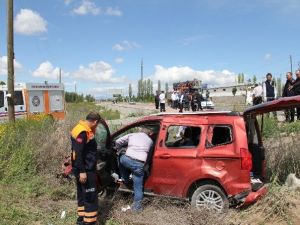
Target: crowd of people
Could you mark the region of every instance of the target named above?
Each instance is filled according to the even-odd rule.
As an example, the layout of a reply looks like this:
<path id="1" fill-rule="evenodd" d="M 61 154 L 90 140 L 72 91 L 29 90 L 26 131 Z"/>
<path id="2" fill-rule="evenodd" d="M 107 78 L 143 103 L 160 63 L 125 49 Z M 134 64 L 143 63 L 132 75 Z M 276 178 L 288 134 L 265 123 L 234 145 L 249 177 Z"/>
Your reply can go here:
<path id="1" fill-rule="evenodd" d="M 197 91 L 190 92 L 186 91 L 180 91 L 174 90 L 171 95 L 171 108 L 175 109 L 179 109 L 180 114 L 181 113 L 185 110 L 189 111 L 191 109 L 192 111 L 196 111 L 203 110 L 201 103 L 204 99 L 202 95 Z M 158 92 L 160 91 L 156 91 L 155 100 L 155 105 L 156 109 L 160 109 L 160 112 L 165 112 L 166 110 L 166 95 L 164 91 Z"/>
<path id="2" fill-rule="evenodd" d="M 255 84 L 255 88 L 254 88 L 252 97 L 253 101 L 253 105 L 257 105 L 262 103 L 265 102 L 269 102 L 274 100 L 278 98 L 277 90 L 271 73 L 266 74 L 266 81 L 261 84 L 263 85 Z M 296 96 L 300 95 L 300 70 L 297 70 L 295 74 L 296 74 L 296 79 L 293 78 L 293 73 L 291 72 L 287 72 L 286 75 L 286 82 L 283 89 L 282 96 L 280 97 L 287 97 Z M 289 109 L 285 111 L 285 115 L 287 123 L 288 122 L 294 122 L 295 118 L 295 113 L 297 116 L 297 120 L 300 120 L 300 108 L 295 109 Z"/>

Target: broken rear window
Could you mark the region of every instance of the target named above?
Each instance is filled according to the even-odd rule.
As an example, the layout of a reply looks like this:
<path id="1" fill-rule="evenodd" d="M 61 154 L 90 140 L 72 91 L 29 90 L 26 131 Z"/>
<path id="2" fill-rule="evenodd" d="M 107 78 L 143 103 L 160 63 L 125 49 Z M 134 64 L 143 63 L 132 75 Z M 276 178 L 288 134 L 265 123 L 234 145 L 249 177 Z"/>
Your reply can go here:
<path id="1" fill-rule="evenodd" d="M 223 125 L 210 125 L 208 128 L 206 140 L 206 148 L 211 148 L 216 146 L 225 145 L 231 143 L 233 139 L 232 136 L 232 130 L 231 126 Z"/>

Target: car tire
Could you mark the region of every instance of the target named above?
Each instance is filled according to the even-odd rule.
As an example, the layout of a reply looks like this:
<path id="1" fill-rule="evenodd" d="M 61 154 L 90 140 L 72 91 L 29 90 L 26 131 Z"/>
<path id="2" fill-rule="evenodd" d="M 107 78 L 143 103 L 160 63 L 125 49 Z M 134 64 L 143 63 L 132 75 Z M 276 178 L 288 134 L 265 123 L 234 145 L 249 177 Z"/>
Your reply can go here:
<path id="1" fill-rule="evenodd" d="M 227 211 L 229 207 L 229 202 L 227 197 L 223 190 L 218 186 L 210 184 L 207 184 L 200 186 L 196 189 L 194 191 L 191 198 L 191 206 L 199 210 L 200 210 L 206 207 L 210 210 L 217 211 L 215 212 L 223 213 Z"/>

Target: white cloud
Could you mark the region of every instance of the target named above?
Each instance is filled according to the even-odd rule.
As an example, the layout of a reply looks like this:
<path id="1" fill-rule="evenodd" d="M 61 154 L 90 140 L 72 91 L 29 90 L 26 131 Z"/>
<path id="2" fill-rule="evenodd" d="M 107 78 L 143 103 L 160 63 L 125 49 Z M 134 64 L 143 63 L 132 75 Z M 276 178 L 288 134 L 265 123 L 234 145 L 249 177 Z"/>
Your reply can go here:
<path id="1" fill-rule="evenodd" d="M 15 19 L 14 24 L 15 32 L 20 34 L 27 35 L 34 35 L 42 33 L 47 32 L 47 21 L 41 17 L 38 13 L 29 9 L 21 9 L 19 13 L 17 15 Z"/>
<path id="2" fill-rule="evenodd" d="M 213 35 L 207 34 L 199 34 L 201 35 L 196 35 L 188 37 L 185 38 L 179 41 L 179 43 L 182 43 L 180 44 L 187 46 L 185 45 L 189 45 L 193 43 L 198 42 L 202 40 L 208 39 L 213 37 Z"/>
<path id="3" fill-rule="evenodd" d="M 161 82 L 166 82 L 171 83 L 186 80 L 198 79 L 202 81 L 203 83 L 207 83 L 211 85 L 218 85 L 231 84 L 235 82 L 235 73 L 231 72 L 227 70 L 218 71 L 210 70 L 198 71 L 200 70 L 195 70 L 187 66 L 175 66 L 167 68 L 164 67 L 160 65 L 156 65 L 154 74 L 150 77 L 156 81 L 161 79 Z"/>
<path id="4" fill-rule="evenodd" d="M 34 71 L 32 73 L 33 76 L 36 77 L 50 79 L 58 79 L 59 75 L 59 73 L 60 69 L 58 67 L 54 67 L 51 62 L 47 61 L 41 63 L 38 68 Z M 61 71 L 62 76 L 65 77 L 69 76 L 69 74 L 63 71 Z"/>
<path id="5" fill-rule="evenodd" d="M 115 59 L 115 63 L 120 64 L 124 62 L 124 59 L 120 57 L 116 58 Z"/>
<path id="6" fill-rule="evenodd" d="M 113 9 L 115 8 L 109 7 L 105 10 L 105 14 L 107 15 L 114 16 L 122 16 L 123 12 L 122 14 L 122 10 L 121 12 L 118 8 Z"/>
<path id="7" fill-rule="evenodd" d="M 69 5 L 73 0 L 64 0 L 65 5 Z"/>
<path id="8" fill-rule="evenodd" d="M 266 61 L 268 61 L 272 59 L 272 55 L 270 53 L 266 53 L 268 54 L 265 54 L 264 59 Z"/>
<path id="9" fill-rule="evenodd" d="M 7 56 L 3 56 L 1 57 L 0 58 L 0 75 L 7 75 Z M 15 72 L 21 69 L 22 67 L 22 65 L 18 62 L 15 60 L 14 61 L 14 68 Z"/>
<path id="10" fill-rule="evenodd" d="M 82 0 L 81 5 L 73 10 L 74 13 L 80 15 L 92 14 L 93 15 L 99 15 L 101 12 L 101 8 L 97 7 L 95 3 L 90 0 Z"/>
<path id="11" fill-rule="evenodd" d="M 87 67 L 83 66 L 80 66 L 78 70 L 72 74 L 73 77 L 91 81 L 93 82 L 114 83 L 120 83 L 125 81 L 125 77 L 114 77 L 114 75 L 115 71 L 111 65 L 103 61 L 96 61 L 98 62 L 93 62 L 88 65 Z"/>
<path id="12" fill-rule="evenodd" d="M 272 8 L 274 11 L 274 8 L 280 12 L 284 13 L 288 13 L 290 14 L 293 12 L 298 12 L 300 9 L 300 1 L 298 0 L 262 0 L 262 1 L 268 8 Z"/>
<path id="13" fill-rule="evenodd" d="M 119 51 L 123 51 L 132 49 L 136 48 L 140 48 L 141 46 L 135 42 L 132 42 L 125 40 L 120 43 L 115 44 L 113 47 L 114 50 Z"/>

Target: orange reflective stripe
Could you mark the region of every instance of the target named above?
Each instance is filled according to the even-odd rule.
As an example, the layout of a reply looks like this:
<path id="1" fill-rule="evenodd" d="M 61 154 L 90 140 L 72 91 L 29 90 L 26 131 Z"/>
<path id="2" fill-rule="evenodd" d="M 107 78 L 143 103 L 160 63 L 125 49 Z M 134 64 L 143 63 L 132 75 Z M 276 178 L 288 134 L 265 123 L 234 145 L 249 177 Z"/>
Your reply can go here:
<path id="1" fill-rule="evenodd" d="M 79 211 L 78 212 L 78 216 L 83 217 L 85 216 L 85 212 Z"/>
<path id="2" fill-rule="evenodd" d="M 86 212 L 85 215 L 87 217 L 92 217 L 97 216 L 97 211 L 93 212 Z"/>
<path id="3" fill-rule="evenodd" d="M 74 151 L 72 151 L 72 158 L 74 162 L 76 158 L 76 152 Z M 83 206 L 83 208 L 84 208 L 84 207 Z"/>
<path id="4" fill-rule="evenodd" d="M 78 211 L 81 211 L 85 209 L 85 207 L 83 206 L 78 206 Z"/>
<path id="5" fill-rule="evenodd" d="M 92 218 L 88 218 L 84 217 L 84 222 L 90 223 L 95 222 L 97 221 L 97 217 Z"/>

